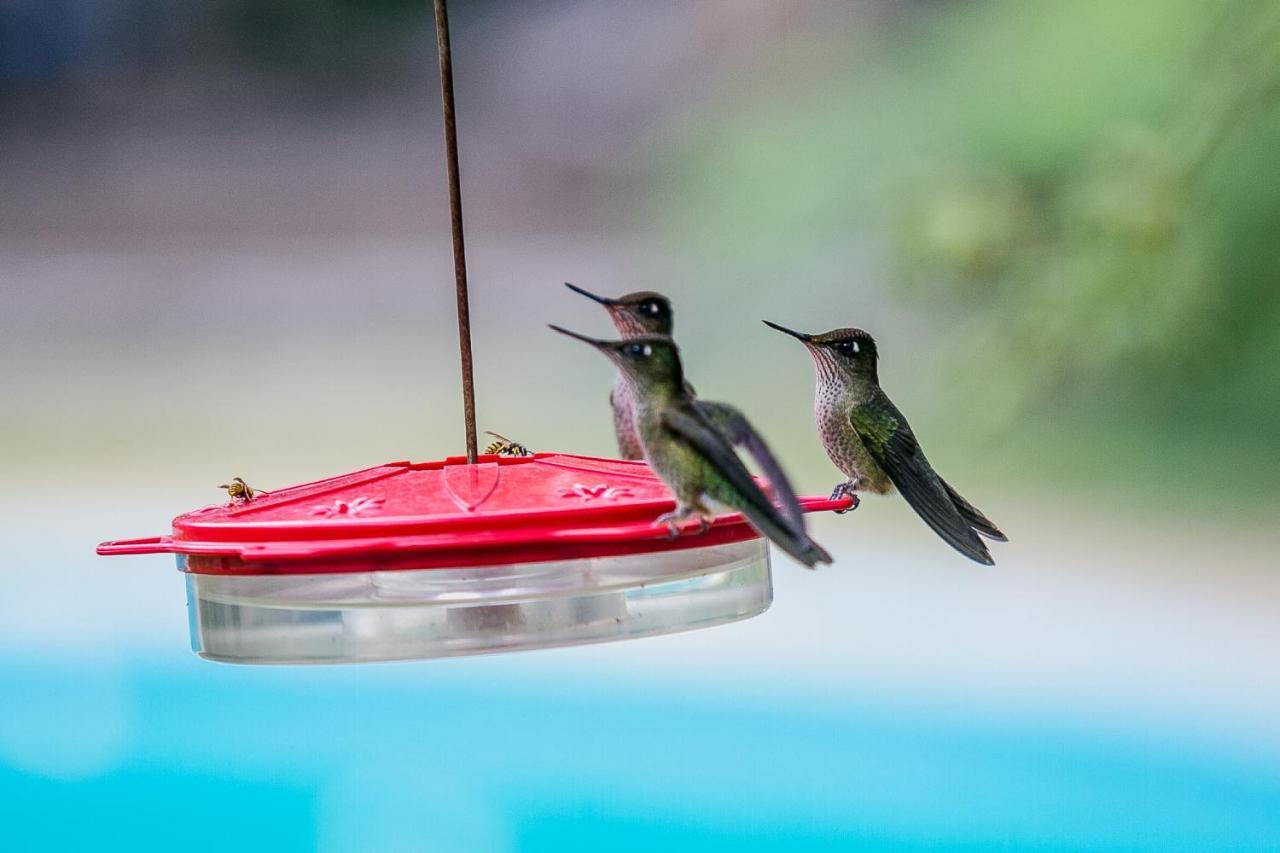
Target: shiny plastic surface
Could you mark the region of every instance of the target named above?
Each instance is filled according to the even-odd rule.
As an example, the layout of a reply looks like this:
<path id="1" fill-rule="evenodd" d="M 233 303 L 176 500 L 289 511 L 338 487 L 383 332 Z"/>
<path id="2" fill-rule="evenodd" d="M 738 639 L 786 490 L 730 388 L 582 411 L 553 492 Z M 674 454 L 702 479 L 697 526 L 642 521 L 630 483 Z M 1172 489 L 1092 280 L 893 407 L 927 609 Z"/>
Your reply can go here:
<path id="1" fill-rule="evenodd" d="M 245 663 L 332 663 L 431 658 L 530 649 L 640 637 L 711 626 L 753 616 L 767 609 L 773 597 L 766 541 L 757 539 L 650 555 L 631 555 L 472 567 L 317 574 L 252 575 L 186 574 L 193 650 L 211 660 Z"/>
<path id="2" fill-rule="evenodd" d="M 173 519 L 171 535 L 102 543 L 97 552 L 107 555 L 170 553 L 184 554 L 183 571 L 201 574 L 256 575 L 347 573 L 495 565 L 681 551 L 754 539 L 759 535 L 738 512 L 722 512 L 704 532 L 695 518 L 684 524 L 676 538 L 654 520 L 675 506 L 670 491 L 645 463 L 547 452 L 524 458 L 484 457 L 473 466 L 458 458 L 422 463 L 396 462 L 310 483 L 275 489 L 249 502 L 233 500 L 188 512 Z M 806 512 L 847 508 L 851 501 L 802 496 L 799 503 Z"/>

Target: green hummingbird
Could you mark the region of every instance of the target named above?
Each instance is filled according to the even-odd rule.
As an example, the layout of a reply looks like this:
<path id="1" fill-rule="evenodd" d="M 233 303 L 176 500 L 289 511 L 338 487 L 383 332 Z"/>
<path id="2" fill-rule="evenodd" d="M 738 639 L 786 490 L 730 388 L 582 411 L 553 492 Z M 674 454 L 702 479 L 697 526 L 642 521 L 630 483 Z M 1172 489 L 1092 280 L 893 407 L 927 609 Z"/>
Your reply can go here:
<path id="1" fill-rule="evenodd" d="M 992 566 L 994 561 L 978 534 L 1002 542 L 1008 539 L 990 520 L 955 491 L 931 467 L 904 416 L 880 387 L 877 368 L 878 352 L 873 337 L 861 329 L 843 328 L 816 335 L 803 334 L 766 320 L 768 326 L 798 339 L 807 347 L 816 367 L 815 421 L 827 456 L 850 479 L 834 488 L 831 499 L 849 495 L 857 502 L 856 491 L 890 494 L 896 489 L 914 510 L 942 539 L 962 554 L 980 563 Z"/>
<path id="2" fill-rule="evenodd" d="M 696 515 L 704 532 L 715 514 L 704 502 L 705 497 L 739 510 L 760 533 L 806 566 L 832 562 L 829 554 L 809 537 L 795 492 L 767 445 L 740 411 L 730 405 L 697 400 L 687 390 L 678 348 L 668 336 L 646 335 L 615 341 L 595 339 L 552 325 L 551 329 L 590 344 L 609 358 L 625 377 L 635 402 L 636 424 L 645 460 L 676 496 L 676 509 L 655 519 L 655 524 L 666 524 L 674 537 L 679 534 L 678 523 Z M 735 452 L 735 445 L 743 448 L 755 458 L 780 504 L 775 507 Z"/>
<path id="3" fill-rule="evenodd" d="M 617 332 L 624 339 L 647 335 L 672 336 L 673 315 L 670 300 L 658 292 L 640 291 L 613 298 L 601 296 L 565 281 L 566 288 L 597 302 L 606 308 Z M 615 435 L 622 459 L 636 460 L 645 458 L 636 425 L 635 402 L 623 372 L 620 368 L 616 373 L 609 400 L 613 414 Z"/>

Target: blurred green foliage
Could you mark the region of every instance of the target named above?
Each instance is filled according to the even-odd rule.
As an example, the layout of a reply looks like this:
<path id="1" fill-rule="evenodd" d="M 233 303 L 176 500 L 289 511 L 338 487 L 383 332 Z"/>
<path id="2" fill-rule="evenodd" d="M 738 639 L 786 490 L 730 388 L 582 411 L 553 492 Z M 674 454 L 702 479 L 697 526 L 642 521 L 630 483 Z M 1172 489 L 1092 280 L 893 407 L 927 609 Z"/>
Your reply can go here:
<path id="1" fill-rule="evenodd" d="M 671 180 L 660 200 L 675 238 L 723 248 L 746 264 L 777 262 L 774 246 L 822 248 L 866 230 L 878 235 L 894 289 L 951 334 L 955 367 L 941 384 L 982 407 L 988 417 L 1069 410 L 1129 423 L 1199 422 L 1219 444 L 1280 429 L 1280 129 L 1280 5 L 1272 0 L 1077 0 L 1053 4 L 994 0 L 940 5 L 886 18 L 868 17 L 855 32 L 830 33 L 830 45 L 779 52 L 765 79 L 751 79 L 724 106 L 695 104 L 673 124 L 675 142 L 666 149 Z"/>

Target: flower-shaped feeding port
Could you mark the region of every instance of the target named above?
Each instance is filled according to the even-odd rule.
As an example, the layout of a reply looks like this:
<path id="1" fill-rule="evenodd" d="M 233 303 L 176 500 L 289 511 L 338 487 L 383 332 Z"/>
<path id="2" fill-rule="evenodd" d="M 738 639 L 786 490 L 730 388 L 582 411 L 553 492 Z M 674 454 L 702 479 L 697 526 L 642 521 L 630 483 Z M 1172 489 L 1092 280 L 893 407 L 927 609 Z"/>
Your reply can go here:
<path id="1" fill-rule="evenodd" d="M 560 490 L 561 497 L 578 498 L 584 501 L 604 500 L 609 501 L 615 501 L 621 498 L 632 497 L 630 489 L 602 484 L 591 486 L 575 483 L 572 487 Z"/>
<path id="2" fill-rule="evenodd" d="M 354 517 L 373 514 L 379 511 L 385 501 L 381 498 L 357 497 L 349 501 L 338 499 L 329 504 L 318 505 L 311 508 L 311 515 L 329 518 L 341 516 Z"/>
<path id="3" fill-rule="evenodd" d="M 274 490 L 251 502 L 202 508 L 174 518 L 171 535 L 102 543 L 99 554 L 173 553 L 186 577 L 193 648 L 205 658 L 246 663 L 341 662 L 440 657 L 623 639 L 722 624 L 761 613 L 772 600 L 768 547 L 754 529 L 737 513 L 720 514 L 703 534 L 687 531 L 674 538 L 653 520 L 675 506 L 669 490 L 643 463 L 542 452 L 528 457 L 481 456 L 473 466 L 460 457 L 425 463 L 396 462 L 311 483 Z M 842 509 L 849 501 L 801 498 L 805 511 Z"/>

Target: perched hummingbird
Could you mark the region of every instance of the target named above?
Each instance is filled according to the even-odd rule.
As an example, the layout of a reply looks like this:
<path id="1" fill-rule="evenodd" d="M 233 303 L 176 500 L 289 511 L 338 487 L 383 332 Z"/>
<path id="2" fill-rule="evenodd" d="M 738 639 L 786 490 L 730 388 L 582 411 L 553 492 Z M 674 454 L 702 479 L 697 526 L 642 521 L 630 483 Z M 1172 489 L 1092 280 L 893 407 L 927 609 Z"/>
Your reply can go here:
<path id="1" fill-rule="evenodd" d="M 651 291 L 639 291 L 616 298 L 603 297 L 567 282 L 566 287 L 603 305 L 608 312 L 618 334 L 625 339 L 646 335 L 671 336 L 673 324 L 671 302 L 664 295 Z M 623 371 L 618 369 L 610 396 L 610 404 L 613 412 L 615 433 L 621 458 L 634 460 L 645 458 L 636 426 L 635 403 Z"/>
<path id="2" fill-rule="evenodd" d="M 988 550 L 977 534 L 1002 542 L 1008 539 L 991 521 L 956 492 L 933 470 L 903 415 L 880 388 L 877 369 L 877 349 L 874 339 L 861 329 L 845 328 L 814 335 L 800 333 L 766 320 L 768 326 L 799 339 L 807 348 L 816 366 L 815 421 L 828 458 L 850 479 L 834 488 L 832 500 L 861 490 L 887 495 L 897 489 L 913 509 L 940 537 L 966 557 L 987 565 L 994 564 Z"/>
<path id="3" fill-rule="evenodd" d="M 676 510 L 659 517 L 654 524 L 667 524 L 673 536 L 678 534 L 677 523 L 697 514 L 704 532 L 715 513 L 702 502 L 705 497 L 739 510 L 758 531 L 808 567 L 831 562 L 831 556 L 807 535 L 800 506 L 787 478 L 765 443 L 739 410 L 729 405 L 696 400 L 687 389 L 677 346 L 668 336 L 646 335 L 619 341 L 596 340 L 553 325 L 551 329 L 590 344 L 607 356 L 624 375 L 635 403 L 636 425 L 645 460 L 676 496 Z M 746 448 L 756 460 L 780 503 L 777 508 L 760 488 L 734 450 L 734 444 Z"/>

